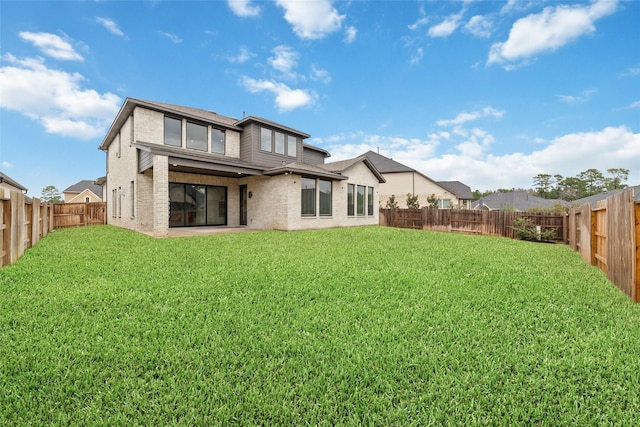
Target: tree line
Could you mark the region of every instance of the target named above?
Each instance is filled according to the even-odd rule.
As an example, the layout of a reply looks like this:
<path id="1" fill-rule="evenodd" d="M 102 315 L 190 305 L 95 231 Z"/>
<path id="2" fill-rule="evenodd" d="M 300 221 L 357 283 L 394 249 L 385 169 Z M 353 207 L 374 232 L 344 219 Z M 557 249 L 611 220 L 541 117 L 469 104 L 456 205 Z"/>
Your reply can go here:
<path id="1" fill-rule="evenodd" d="M 533 194 L 546 199 L 561 199 L 567 201 L 571 201 L 608 191 L 627 188 L 626 182 L 629 174 L 629 170 L 622 168 L 612 168 L 606 170 L 607 176 L 597 169 L 592 168 L 584 171 L 572 177 L 564 177 L 559 174 L 539 174 L 533 177 L 534 189 L 499 189 L 496 191 L 489 191 L 481 192 L 477 190 L 473 191 L 474 201 L 495 192 L 509 192 L 519 190 L 527 191 Z"/>

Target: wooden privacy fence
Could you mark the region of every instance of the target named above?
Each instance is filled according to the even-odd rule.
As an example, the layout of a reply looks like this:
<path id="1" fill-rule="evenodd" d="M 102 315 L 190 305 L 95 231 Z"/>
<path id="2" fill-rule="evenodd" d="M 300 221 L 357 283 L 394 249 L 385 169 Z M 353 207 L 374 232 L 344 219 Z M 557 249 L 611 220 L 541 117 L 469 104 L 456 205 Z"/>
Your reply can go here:
<path id="1" fill-rule="evenodd" d="M 555 241 L 567 242 L 566 214 L 560 213 L 536 213 L 505 211 L 442 209 L 425 208 L 423 209 L 380 209 L 380 225 L 395 227 L 450 232 L 473 233 L 477 234 L 517 238 L 516 231 L 512 228 L 515 219 L 523 217 L 529 219 L 533 225 L 541 226 L 542 230 L 555 230 Z"/>
<path id="2" fill-rule="evenodd" d="M 569 243 L 572 249 L 578 251 L 584 260 L 592 265 L 596 266 L 606 273 L 609 280 L 636 302 L 640 302 L 640 279 L 637 274 L 640 269 L 640 204 L 634 202 L 634 189 L 628 189 L 597 203 L 595 208 L 588 204 L 570 210 L 568 223 L 569 235 Z"/>
<path id="3" fill-rule="evenodd" d="M 54 228 L 62 228 L 83 226 L 92 225 L 106 224 L 106 202 L 95 202 L 91 203 L 76 203 L 54 204 Z"/>
<path id="4" fill-rule="evenodd" d="M 25 250 L 37 244 L 39 240 L 54 229 L 53 212 L 53 204 L 43 203 L 35 198 L 31 199 L 19 191 L 0 188 L 0 216 L 1 220 L 0 227 L 0 267 L 12 264 L 24 254 Z"/>

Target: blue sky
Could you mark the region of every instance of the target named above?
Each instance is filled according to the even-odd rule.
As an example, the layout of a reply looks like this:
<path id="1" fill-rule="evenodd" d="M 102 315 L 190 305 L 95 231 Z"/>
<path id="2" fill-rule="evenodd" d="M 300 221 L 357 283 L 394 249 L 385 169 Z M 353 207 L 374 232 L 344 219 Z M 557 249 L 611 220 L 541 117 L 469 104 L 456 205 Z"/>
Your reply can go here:
<path id="1" fill-rule="evenodd" d="M 476 190 L 534 187 L 532 177 L 541 173 L 574 176 L 587 169 L 629 168 L 629 185 L 640 183 L 640 1 L 606 0 L 573 2 L 537 0 L 471 1 L 347 1 L 307 0 L 182 2 L 160 1 L 0 1 L 1 66 L 0 71 L 0 170 L 30 189 L 28 195 L 39 197 L 42 188 L 51 184 L 62 190 L 81 180 L 105 176 L 105 154 L 97 149 L 126 96 L 207 109 L 240 119 L 243 114 L 264 117 L 312 135 L 308 142 L 332 152 L 331 162 L 373 150 L 417 169 L 436 181 L 459 180 Z"/>

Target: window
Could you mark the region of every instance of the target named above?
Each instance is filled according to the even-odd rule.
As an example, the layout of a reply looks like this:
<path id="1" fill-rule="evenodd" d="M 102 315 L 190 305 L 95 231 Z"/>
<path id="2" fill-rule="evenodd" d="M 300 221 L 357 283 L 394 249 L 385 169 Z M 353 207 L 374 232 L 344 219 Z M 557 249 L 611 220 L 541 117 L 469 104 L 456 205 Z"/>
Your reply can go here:
<path id="1" fill-rule="evenodd" d="M 274 138 L 275 146 L 275 153 L 284 155 L 285 153 L 285 135 L 281 133 L 277 132 L 275 132 L 275 140 Z"/>
<path id="2" fill-rule="evenodd" d="M 374 210 L 373 212 L 374 206 L 374 188 L 372 187 L 368 187 L 367 190 L 367 215 L 372 216 L 374 215 Z"/>
<path id="3" fill-rule="evenodd" d="M 117 136 L 118 142 L 116 155 L 119 159 L 121 156 L 121 135 L 119 132 Z"/>
<path id="4" fill-rule="evenodd" d="M 85 197 L 85 203 L 89 203 L 90 201 L 90 197 Z"/>
<path id="5" fill-rule="evenodd" d="M 120 218 L 121 218 L 122 210 L 122 190 L 120 186 L 117 191 L 118 200 L 117 205 L 117 217 Z"/>
<path id="6" fill-rule="evenodd" d="M 311 178 L 302 178 L 301 183 L 302 188 L 301 199 L 301 212 L 302 216 L 316 216 L 316 180 Z"/>
<path id="7" fill-rule="evenodd" d="M 272 150 L 272 133 L 271 129 L 261 128 L 260 139 L 260 148 L 261 150 L 271 152 Z"/>
<path id="8" fill-rule="evenodd" d="M 169 202 L 170 200 L 169 223 L 169 227 L 186 226 L 219 225 L 226 225 L 227 221 L 227 187 L 186 184 L 169 182 Z"/>
<path id="9" fill-rule="evenodd" d="M 167 145 L 178 146 L 178 147 L 182 146 L 182 124 L 181 120 L 169 117 L 165 117 L 164 122 L 164 143 Z"/>
<path id="10" fill-rule="evenodd" d="M 452 199 L 439 199 L 439 208 L 442 209 L 449 209 L 452 207 L 451 200 Z"/>
<path id="11" fill-rule="evenodd" d="M 293 137 L 289 136 L 287 136 L 287 155 L 291 157 L 296 157 L 297 139 Z"/>
<path id="12" fill-rule="evenodd" d="M 207 127 L 205 126 L 189 122 L 187 122 L 186 131 L 186 147 L 203 151 L 207 151 Z"/>
<path id="13" fill-rule="evenodd" d="M 355 185 L 353 184 L 348 184 L 347 205 L 347 215 L 350 216 L 354 216 L 354 201 Z"/>
<path id="14" fill-rule="evenodd" d="M 327 180 L 319 180 L 319 214 L 322 216 L 328 216 L 332 215 L 332 182 Z"/>
<path id="15" fill-rule="evenodd" d="M 112 191 L 112 201 L 111 199 L 112 205 L 112 217 L 115 218 L 117 217 L 117 191 L 118 190 L 114 189 Z"/>
<path id="16" fill-rule="evenodd" d="M 357 215 L 364 215 L 365 213 L 365 186 L 358 185 L 357 188 Z"/>
<path id="17" fill-rule="evenodd" d="M 135 185 L 134 181 L 130 181 L 130 214 L 131 218 L 134 218 L 135 214 Z"/>
<path id="18" fill-rule="evenodd" d="M 211 128 L 211 153 L 225 154 L 225 132 L 215 128 Z"/>

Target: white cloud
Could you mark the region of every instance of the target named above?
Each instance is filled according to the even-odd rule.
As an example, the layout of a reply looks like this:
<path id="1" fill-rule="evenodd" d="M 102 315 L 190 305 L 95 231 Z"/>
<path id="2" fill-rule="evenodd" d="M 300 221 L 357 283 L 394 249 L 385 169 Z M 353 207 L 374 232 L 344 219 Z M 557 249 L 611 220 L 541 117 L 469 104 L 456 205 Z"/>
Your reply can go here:
<path id="1" fill-rule="evenodd" d="M 635 102 L 634 102 L 627 107 L 630 109 L 640 108 L 640 100 Z"/>
<path id="2" fill-rule="evenodd" d="M 6 169 L 13 168 L 13 164 L 7 161 L 2 161 L 1 166 Z"/>
<path id="3" fill-rule="evenodd" d="M 429 18 L 425 16 L 422 16 L 422 17 L 412 24 L 411 24 L 407 27 L 412 31 L 414 31 L 420 28 L 425 25 L 429 22 Z"/>
<path id="4" fill-rule="evenodd" d="M 251 93 L 271 92 L 275 97 L 275 103 L 279 111 L 284 112 L 311 105 L 315 103 L 317 96 L 314 92 L 300 89 L 293 89 L 282 83 L 265 80 L 257 80 L 243 75 L 241 81 L 241 85 Z"/>
<path id="5" fill-rule="evenodd" d="M 228 6 L 233 12 L 235 14 L 241 17 L 255 17 L 259 15 L 261 10 L 259 6 L 253 5 L 251 0 L 227 0 Z"/>
<path id="6" fill-rule="evenodd" d="M 457 14 L 451 15 L 444 19 L 444 21 L 439 24 L 430 27 L 428 31 L 428 35 L 432 37 L 447 37 L 453 33 L 459 26 L 463 14 L 462 12 Z"/>
<path id="7" fill-rule="evenodd" d="M 481 110 L 473 112 L 467 113 L 461 113 L 457 115 L 454 119 L 446 120 L 439 120 L 435 123 L 439 126 L 444 126 L 459 125 L 470 121 L 474 121 L 481 118 L 488 117 L 493 117 L 498 119 L 502 117 L 504 113 L 504 111 L 497 110 L 491 107 L 486 107 Z"/>
<path id="8" fill-rule="evenodd" d="M 345 35 L 344 42 L 348 44 L 354 42 L 357 36 L 357 30 L 356 28 L 352 26 L 348 26 L 345 30 Z"/>
<path id="9" fill-rule="evenodd" d="M 53 34 L 47 33 L 20 32 L 19 36 L 24 40 L 31 43 L 40 50 L 43 54 L 59 60 L 67 60 L 82 61 L 84 60 L 82 56 L 74 50 L 70 43 L 64 40 L 60 36 Z"/>
<path id="10" fill-rule="evenodd" d="M 632 77 L 640 75 L 640 67 L 633 67 L 626 70 L 622 73 L 621 72 L 620 77 Z"/>
<path id="11" fill-rule="evenodd" d="M 589 100 L 590 96 L 598 91 L 593 89 L 589 89 L 584 91 L 579 95 L 557 95 L 559 99 L 567 103 L 573 104 L 574 103 L 583 103 Z"/>
<path id="12" fill-rule="evenodd" d="M 113 34 L 119 36 L 124 37 L 124 33 L 122 31 L 114 21 L 108 18 L 96 17 L 96 22 L 97 22 L 103 26 L 109 31 Z"/>
<path id="13" fill-rule="evenodd" d="M 340 15 L 329 0 L 299 1 L 301 0 L 276 0 L 276 3 L 285 10 L 285 20 L 292 26 L 294 31 L 300 38 L 307 39 L 320 39 L 331 33 L 339 30 L 345 17 L 344 15 Z"/>
<path id="14" fill-rule="evenodd" d="M 595 21 L 616 11 L 617 0 L 600 0 L 587 6 L 580 5 L 576 6 L 562 5 L 554 7 L 547 7 L 540 13 L 527 16 L 516 21 L 511 28 L 507 41 L 493 44 L 490 49 L 487 64 L 507 64 L 508 68 L 513 62 L 524 61 L 538 54 L 549 51 L 554 51 L 584 35 L 595 31 Z"/>
<path id="15" fill-rule="evenodd" d="M 94 90 L 81 88 L 84 77 L 78 73 L 69 73 L 49 68 L 44 64 L 44 60 L 40 58 L 19 59 L 8 53 L 3 58 L 7 65 L 0 68 L 0 107 L 16 111 L 40 123 L 48 132 L 83 139 L 91 139 L 104 135 L 108 126 L 120 108 L 121 100 L 118 96 L 108 92 L 101 94 Z"/>
<path id="16" fill-rule="evenodd" d="M 355 157 L 371 150 L 391 158 L 415 169 L 437 181 L 459 180 L 474 189 L 485 190 L 495 190 L 501 188 L 532 188 L 533 177 L 540 173 L 559 174 L 565 177 L 572 177 L 589 168 L 594 168 L 604 172 L 610 168 L 624 168 L 630 170 L 628 185 L 640 185 L 640 172 L 637 167 L 640 162 L 640 134 L 622 127 L 608 127 L 599 131 L 568 134 L 552 139 L 541 149 L 527 153 L 492 154 L 488 149 L 496 142 L 492 135 L 480 129 L 466 131 L 467 136 L 454 143 L 455 135 L 440 133 L 429 135 L 426 139 L 389 137 L 381 135 L 370 135 L 360 132 L 329 137 L 312 139 L 312 144 L 328 149 L 332 154 L 332 161 Z M 436 153 L 439 146 L 454 148 L 442 154 Z"/>
<path id="17" fill-rule="evenodd" d="M 300 54 L 291 48 L 291 47 L 283 45 L 279 45 L 272 50 L 274 55 L 268 59 L 269 64 L 276 70 L 280 72 L 284 76 L 291 79 L 295 79 L 297 74 L 292 70 L 298 66 L 297 61 Z"/>
<path id="18" fill-rule="evenodd" d="M 312 64 L 310 77 L 312 80 L 319 81 L 323 82 L 324 84 L 328 84 L 330 83 L 332 79 L 330 73 L 326 70 L 324 70 L 319 68 L 314 64 Z"/>
<path id="19" fill-rule="evenodd" d="M 227 58 L 231 63 L 241 63 L 241 64 L 246 62 L 252 58 L 256 55 L 251 52 L 244 46 L 240 48 L 240 52 L 236 56 Z"/>
<path id="20" fill-rule="evenodd" d="M 162 32 L 160 32 L 161 35 L 167 38 L 173 42 L 173 43 L 178 44 L 182 43 L 183 40 L 179 37 L 176 35 L 172 33 Z"/>
<path id="21" fill-rule="evenodd" d="M 410 59 L 410 63 L 413 64 L 419 63 L 423 57 L 424 53 L 424 51 L 422 47 L 419 47 L 412 55 Z"/>
<path id="22" fill-rule="evenodd" d="M 465 25 L 465 30 L 477 37 L 487 38 L 492 34 L 493 26 L 490 20 L 484 16 L 480 15 L 474 15 Z"/>

